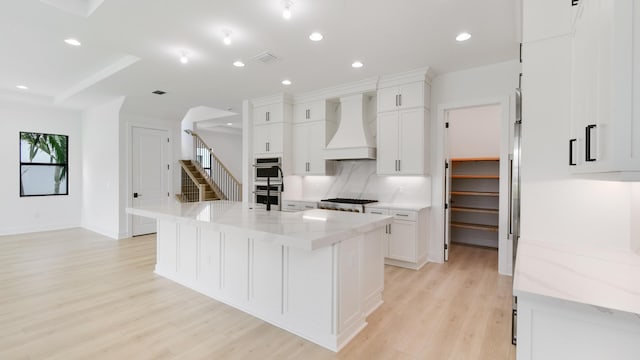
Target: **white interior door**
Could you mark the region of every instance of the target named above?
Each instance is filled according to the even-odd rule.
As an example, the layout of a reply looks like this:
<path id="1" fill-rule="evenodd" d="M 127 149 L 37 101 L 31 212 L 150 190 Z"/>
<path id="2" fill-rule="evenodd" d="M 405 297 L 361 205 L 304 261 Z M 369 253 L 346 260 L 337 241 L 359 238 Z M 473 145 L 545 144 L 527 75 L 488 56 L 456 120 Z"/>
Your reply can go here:
<path id="1" fill-rule="evenodd" d="M 169 176 L 168 155 L 168 131 L 164 130 L 136 127 L 132 127 L 132 203 L 133 207 L 157 204 L 161 204 L 168 201 L 168 180 Z M 138 216 L 132 216 L 132 235 L 134 236 L 152 233 L 156 233 L 156 220 Z"/>

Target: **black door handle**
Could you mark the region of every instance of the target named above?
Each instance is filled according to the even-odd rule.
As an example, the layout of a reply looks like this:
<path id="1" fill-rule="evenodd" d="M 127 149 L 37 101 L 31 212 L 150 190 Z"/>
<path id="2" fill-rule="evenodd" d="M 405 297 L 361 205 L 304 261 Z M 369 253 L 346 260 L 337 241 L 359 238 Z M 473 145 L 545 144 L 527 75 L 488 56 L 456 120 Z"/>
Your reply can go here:
<path id="1" fill-rule="evenodd" d="M 133 195 L 134 198 L 138 198 L 140 195 L 136 192 L 134 192 Z"/>
<path id="2" fill-rule="evenodd" d="M 592 162 L 597 160 L 596 158 L 592 158 L 591 155 L 591 139 L 592 129 L 596 128 L 596 124 L 591 124 L 593 125 L 588 125 L 586 128 L 585 138 L 586 148 L 586 156 L 585 160 L 588 162 Z"/>
<path id="3" fill-rule="evenodd" d="M 569 164 L 570 166 L 574 166 L 577 165 L 573 160 L 574 156 L 573 155 L 573 144 L 578 140 L 576 139 L 570 139 L 569 144 Z"/>

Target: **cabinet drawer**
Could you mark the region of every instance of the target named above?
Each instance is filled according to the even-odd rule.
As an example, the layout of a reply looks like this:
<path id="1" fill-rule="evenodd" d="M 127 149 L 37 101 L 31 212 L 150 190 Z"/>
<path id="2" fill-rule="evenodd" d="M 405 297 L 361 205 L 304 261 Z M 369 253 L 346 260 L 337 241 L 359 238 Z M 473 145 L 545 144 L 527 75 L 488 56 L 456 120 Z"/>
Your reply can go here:
<path id="1" fill-rule="evenodd" d="M 390 213 L 396 220 L 401 220 L 416 221 L 417 215 L 415 211 L 401 210 L 391 210 Z"/>
<path id="2" fill-rule="evenodd" d="M 302 210 L 302 206 L 297 202 L 284 200 L 282 204 L 282 211 L 298 211 Z"/>
<path id="3" fill-rule="evenodd" d="M 384 215 L 388 215 L 389 213 L 387 209 L 371 208 L 373 209 L 365 209 L 365 213 L 371 214 Z"/>

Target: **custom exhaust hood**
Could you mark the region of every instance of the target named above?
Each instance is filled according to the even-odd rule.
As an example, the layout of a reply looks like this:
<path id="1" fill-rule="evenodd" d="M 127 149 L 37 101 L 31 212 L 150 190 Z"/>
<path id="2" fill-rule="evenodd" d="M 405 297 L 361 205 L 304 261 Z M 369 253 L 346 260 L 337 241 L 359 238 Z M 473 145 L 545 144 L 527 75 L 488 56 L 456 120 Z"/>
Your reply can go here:
<path id="1" fill-rule="evenodd" d="M 370 116 L 375 111 L 369 111 L 367 104 L 368 96 L 364 94 L 358 94 L 342 97 L 340 99 L 341 111 L 338 129 L 324 150 L 324 159 L 330 160 L 376 159 L 376 150 L 373 132 L 370 128 Z"/>

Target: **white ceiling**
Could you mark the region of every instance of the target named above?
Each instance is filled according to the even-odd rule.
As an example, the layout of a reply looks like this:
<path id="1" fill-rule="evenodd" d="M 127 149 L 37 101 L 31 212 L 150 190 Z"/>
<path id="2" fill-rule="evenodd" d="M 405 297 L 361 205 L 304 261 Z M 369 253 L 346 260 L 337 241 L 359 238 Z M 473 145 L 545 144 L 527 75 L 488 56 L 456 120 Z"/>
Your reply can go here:
<path id="1" fill-rule="evenodd" d="M 281 92 L 298 93 L 430 65 L 437 74 L 514 59 L 518 52 L 517 0 L 294 0 L 291 20 L 282 19 L 282 0 L 106 0 L 102 2 L 93 0 L 0 1 L 0 96 L 81 109 L 101 103 L 114 96 L 126 96 L 126 111 L 146 116 L 180 120 L 191 106 L 206 106 L 240 112 L 242 100 Z M 250 59 L 265 49 L 280 57 L 278 62 L 266 65 Z M 71 2 L 85 11 L 84 16 L 59 7 L 64 2 Z M 461 31 L 471 32 L 474 36 L 466 43 L 457 43 L 454 38 Z M 62 41 L 71 36 L 83 42 L 82 47 L 71 47 Z M 323 32 L 324 40 L 314 43 L 307 36 L 314 31 Z M 225 29 L 231 30 L 232 45 L 227 46 L 221 43 Z M 184 66 L 177 60 L 182 50 L 189 52 L 190 62 Z M 350 65 L 356 59 L 365 63 L 364 69 L 352 69 Z M 243 59 L 248 66 L 236 69 L 231 63 L 238 59 Z M 162 97 L 150 93 L 157 89 L 168 91 Z M 16 89 L 18 83 L 30 86 L 28 91 Z M 284 86 L 280 83 L 283 78 L 291 79 L 292 85 Z"/>

